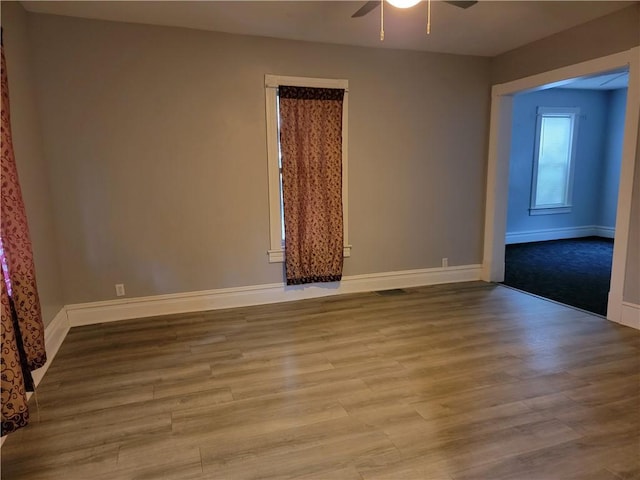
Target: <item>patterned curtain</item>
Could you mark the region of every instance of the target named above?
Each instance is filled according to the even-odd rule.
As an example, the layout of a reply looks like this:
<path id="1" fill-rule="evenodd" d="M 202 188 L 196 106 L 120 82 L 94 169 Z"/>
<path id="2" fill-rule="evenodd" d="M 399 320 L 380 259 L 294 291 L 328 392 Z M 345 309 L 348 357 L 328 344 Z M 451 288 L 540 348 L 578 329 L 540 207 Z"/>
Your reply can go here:
<path id="1" fill-rule="evenodd" d="M 280 140 L 282 160 L 283 201 L 285 234 L 286 276 L 288 285 L 338 281 L 342 278 L 343 256 L 342 166 L 342 117 L 344 90 L 285 86 L 279 86 Z"/>
<path id="2" fill-rule="evenodd" d="M 3 280 L 1 286 L 2 321 L 1 326 L 2 355 L 1 366 L 1 391 L 2 413 L 1 434 L 4 435 L 12 432 L 21 427 L 27 425 L 29 417 L 24 377 L 20 353 L 17 346 L 18 342 L 12 319 L 12 314 L 6 284 Z"/>
<path id="3" fill-rule="evenodd" d="M 2 436 L 25 425 L 28 420 L 25 391 L 33 388 L 30 372 L 44 365 L 46 361 L 43 325 L 37 288 L 31 243 L 25 210 L 18 178 L 12 143 L 7 72 L 4 51 L 2 47 L 1 60 L 1 187 L 0 191 L 1 211 L 0 232 L 11 288 L 10 297 L 4 281 L 2 287 L 2 357 L 1 364 Z"/>

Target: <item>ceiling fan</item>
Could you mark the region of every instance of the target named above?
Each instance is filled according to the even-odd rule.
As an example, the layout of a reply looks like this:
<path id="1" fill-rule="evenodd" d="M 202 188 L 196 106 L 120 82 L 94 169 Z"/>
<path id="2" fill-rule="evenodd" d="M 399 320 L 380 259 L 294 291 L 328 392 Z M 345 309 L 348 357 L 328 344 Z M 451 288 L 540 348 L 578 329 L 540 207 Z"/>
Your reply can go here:
<path id="1" fill-rule="evenodd" d="M 380 6 L 380 0 L 369 0 L 359 9 L 352 15 L 352 19 L 353 18 L 363 17 L 375 9 Z M 463 9 L 468 8 L 479 2 L 475 1 L 445 1 L 442 3 L 447 3 Z M 395 2 L 389 2 L 392 4 Z"/>

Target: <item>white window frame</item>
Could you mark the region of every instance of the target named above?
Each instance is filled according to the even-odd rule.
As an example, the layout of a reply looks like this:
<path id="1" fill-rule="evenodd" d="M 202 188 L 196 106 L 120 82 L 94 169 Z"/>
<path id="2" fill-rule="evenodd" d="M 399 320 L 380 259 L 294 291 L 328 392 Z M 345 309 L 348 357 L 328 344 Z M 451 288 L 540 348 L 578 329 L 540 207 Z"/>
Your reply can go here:
<path id="1" fill-rule="evenodd" d="M 344 257 L 349 257 L 352 247 L 349 243 L 348 230 L 348 80 L 340 79 L 328 79 L 272 75 L 268 74 L 265 77 L 265 89 L 268 167 L 269 193 L 270 248 L 268 252 L 269 263 L 285 262 L 285 253 L 282 235 L 282 214 L 280 206 L 280 173 L 279 156 L 277 94 L 279 86 L 294 86 L 318 88 L 335 88 L 344 90 L 342 127 L 342 186 Z"/>
<path id="2" fill-rule="evenodd" d="M 535 140 L 532 181 L 531 186 L 531 197 L 529 215 L 541 215 L 567 213 L 572 212 L 572 201 L 576 152 L 577 148 L 578 130 L 578 121 L 580 109 L 576 107 L 537 107 L 537 114 Z M 572 122 L 569 159 L 569 171 L 565 193 L 565 200 L 563 204 L 542 205 L 538 205 L 536 197 L 538 177 L 538 170 L 540 155 L 540 146 L 542 122 L 543 117 L 570 117 Z"/>

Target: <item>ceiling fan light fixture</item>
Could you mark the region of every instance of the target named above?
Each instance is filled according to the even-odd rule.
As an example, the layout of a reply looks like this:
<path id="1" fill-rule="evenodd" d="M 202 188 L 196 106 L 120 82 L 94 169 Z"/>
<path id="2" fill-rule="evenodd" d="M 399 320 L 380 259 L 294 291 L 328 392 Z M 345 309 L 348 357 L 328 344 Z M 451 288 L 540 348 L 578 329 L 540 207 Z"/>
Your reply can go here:
<path id="1" fill-rule="evenodd" d="M 399 8 L 409 8 L 414 6 L 418 4 L 421 0 L 387 0 L 391 5 L 396 7 Z"/>

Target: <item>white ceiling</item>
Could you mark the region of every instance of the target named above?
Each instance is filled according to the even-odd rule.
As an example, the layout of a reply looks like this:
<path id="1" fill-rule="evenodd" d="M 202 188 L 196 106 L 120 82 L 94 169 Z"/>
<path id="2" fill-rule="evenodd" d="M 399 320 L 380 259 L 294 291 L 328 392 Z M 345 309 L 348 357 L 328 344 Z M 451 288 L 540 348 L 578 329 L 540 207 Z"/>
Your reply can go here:
<path id="1" fill-rule="evenodd" d="M 382 43 L 379 38 L 380 22 L 380 7 L 361 19 L 350 16 L 362 5 L 363 1 L 88 1 L 21 1 L 27 11 L 127 22 L 185 27 L 206 30 L 300 40 L 375 47 L 404 49 L 487 56 L 494 56 L 620 9 L 637 2 L 627 1 L 498 1 L 483 0 L 466 10 L 435 0 L 432 4 L 432 20 L 431 35 L 425 35 L 427 5 L 423 2 L 412 8 L 401 11 L 385 3 L 385 39 Z"/>
<path id="2" fill-rule="evenodd" d="M 580 78 L 568 81 L 567 83 L 558 87 L 559 88 L 579 89 L 598 90 L 611 90 L 625 88 L 628 86 L 629 75 L 627 70 L 612 72 L 594 76 Z"/>

